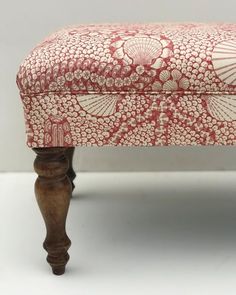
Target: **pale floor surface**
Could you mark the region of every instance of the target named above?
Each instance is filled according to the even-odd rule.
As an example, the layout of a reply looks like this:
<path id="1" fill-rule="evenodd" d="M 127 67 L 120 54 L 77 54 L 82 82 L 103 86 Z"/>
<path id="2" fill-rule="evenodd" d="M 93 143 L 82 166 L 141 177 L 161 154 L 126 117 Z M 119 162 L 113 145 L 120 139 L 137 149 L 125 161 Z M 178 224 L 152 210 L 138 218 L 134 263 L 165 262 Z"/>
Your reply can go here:
<path id="1" fill-rule="evenodd" d="M 144 294 L 149 295 L 236 295 L 236 172 L 160 172 L 158 173 L 78 173 L 74 197 L 71 203 L 67 224 L 68 234 L 73 242 L 70 252 L 71 258 L 65 275 L 60 277 L 53 276 L 45 260 L 45 253 L 41 246 L 45 233 L 44 225 L 34 197 L 33 184 L 36 176 L 32 173 L 16 173 L 0 174 L 0 295 L 18 294 L 31 295 L 45 294 L 88 295 Z"/>

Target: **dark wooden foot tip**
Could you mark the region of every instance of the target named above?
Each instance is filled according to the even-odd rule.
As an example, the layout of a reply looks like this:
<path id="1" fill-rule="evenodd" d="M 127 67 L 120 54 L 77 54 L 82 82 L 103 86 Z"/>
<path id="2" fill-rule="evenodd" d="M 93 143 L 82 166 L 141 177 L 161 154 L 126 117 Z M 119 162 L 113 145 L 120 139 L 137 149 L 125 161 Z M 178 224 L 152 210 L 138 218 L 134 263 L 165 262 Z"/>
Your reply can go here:
<path id="1" fill-rule="evenodd" d="M 53 257 L 47 256 L 47 261 L 50 265 L 52 269 L 53 274 L 57 275 L 61 275 L 65 273 L 66 265 L 70 258 L 68 253 L 66 253 L 60 257 L 57 258 Z M 58 263 L 57 261 L 58 259 Z"/>
<path id="2" fill-rule="evenodd" d="M 66 237 L 63 243 L 58 248 L 58 246 L 53 248 L 49 246 L 47 246 L 47 242 L 44 243 L 43 246 L 45 250 L 49 253 L 47 257 L 47 261 L 50 265 L 52 269 L 53 274 L 57 275 L 61 275 L 65 273 L 66 264 L 67 264 L 70 258 L 69 254 L 67 252 L 71 244 L 71 242 L 67 236 Z"/>
<path id="3" fill-rule="evenodd" d="M 53 267 L 52 270 L 53 274 L 59 276 L 64 274 L 65 272 L 65 266 L 62 266 L 58 267 Z"/>

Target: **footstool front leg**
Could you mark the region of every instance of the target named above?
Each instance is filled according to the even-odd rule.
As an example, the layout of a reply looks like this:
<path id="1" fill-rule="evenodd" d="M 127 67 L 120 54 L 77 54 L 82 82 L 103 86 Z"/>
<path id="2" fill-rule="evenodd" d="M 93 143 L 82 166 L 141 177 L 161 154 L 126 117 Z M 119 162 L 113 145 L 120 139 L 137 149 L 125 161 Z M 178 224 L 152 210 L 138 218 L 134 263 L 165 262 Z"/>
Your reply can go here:
<path id="1" fill-rule="evenodd" d="M 53 273 L 57 275 L 62 275 L 65 271 L 65 266 L 69 259 L 69 256 L 67 252 L 71 244 L 71 242 L 66 233 L 65 226 L 67 214 L 69 206 L 72 189 L 71 182 L 67 175 L 67 173 L 69 166 L 69 161 L 66 155 L 67 148 L 33 148 L 37 155 L 34 163 L 34 167 L 38 177 L 35 183 L 35 190 L 36 198 L 45 222 L 47 233 L 46 238 L 43 244 L 44 248 L 48 252 L 47 261 L 51 265 Z"/>

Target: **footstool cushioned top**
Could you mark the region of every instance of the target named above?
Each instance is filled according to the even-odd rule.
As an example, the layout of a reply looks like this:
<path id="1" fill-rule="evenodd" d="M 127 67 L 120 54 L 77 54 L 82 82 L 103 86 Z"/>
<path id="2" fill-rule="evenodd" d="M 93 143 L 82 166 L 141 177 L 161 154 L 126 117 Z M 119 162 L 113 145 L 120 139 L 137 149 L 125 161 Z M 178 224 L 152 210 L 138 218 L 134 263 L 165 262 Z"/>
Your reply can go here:
<path id="1" fill-rule="evenodd" d="M 33 49 L 21 65 L 17 77 L 17 82 L 24 107 L 27 133 L 27 143 L 31 147 L 124 145 L 129 146 L 186 145 L 236 145 L 236 24 L 174 24 L 124 24 L 82 25 L 69 27 L 54 33 Z"/>

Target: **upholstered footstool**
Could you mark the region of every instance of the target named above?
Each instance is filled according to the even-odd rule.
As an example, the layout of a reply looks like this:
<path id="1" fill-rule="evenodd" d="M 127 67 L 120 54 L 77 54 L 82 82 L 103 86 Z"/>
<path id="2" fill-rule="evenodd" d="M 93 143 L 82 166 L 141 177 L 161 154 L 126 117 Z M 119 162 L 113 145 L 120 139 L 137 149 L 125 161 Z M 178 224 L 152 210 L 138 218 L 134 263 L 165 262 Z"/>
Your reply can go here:
<path id="1" fill-rule="evenodd" d="M 75 176 L 72 166 L 73 151 L 76 146 L 144 146 L 193 145 L 236 145 L 236 24 L 105 24 L 103 25 L 82 25 L 70 27 L 54 33 L 33 49 L 21 65 L 17 77 L 17 82 L 24 108 L 28 146 L 34 150 L 37 155 L 34 166 L 38 176 L 35 186 L 37 200 L 46 224 L 47 232 L 44 247 L 48 253 L 47 259 L 56 275 L 63 274 L 69 257 L 67 251 L 71 244 L 65 230 L 65 224 Z"/>

